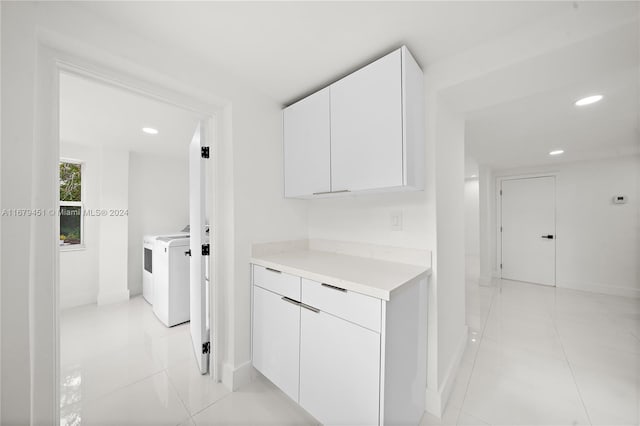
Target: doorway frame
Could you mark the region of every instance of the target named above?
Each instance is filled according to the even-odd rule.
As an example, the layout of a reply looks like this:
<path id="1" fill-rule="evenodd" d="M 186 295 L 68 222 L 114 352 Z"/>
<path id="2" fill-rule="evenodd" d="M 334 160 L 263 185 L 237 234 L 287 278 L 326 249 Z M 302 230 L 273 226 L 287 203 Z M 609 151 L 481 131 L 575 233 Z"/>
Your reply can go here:
<path id="1" fill-rule="evenodd" d="M 554 202 L 554 230 L 556 249 L 554 255 L 554 272 L 555 282 L 553 287 L 557 287 L 557 196 L 557 185 L 559 172 L 554 171 L 542 172 L 518 174 L 504 174 L 496 176 L 494 189 L 495 193 L 495 207 L 496 217 L 494 234 L 496 245 L 495 261 L 493 267 L 497 278 L 502 279 L 502 270 L 501 266 L 503 253 L 501 228 L 502 224 L 502 201 L 501 190 L 503 181 L 535 178 L 550 177 L 554 178 L 556 192 Z"/>
<path id="2" fill-rule="evenodd" d="M 35 120 L 36 136 L 35 148 L 40 149 L 40 173 L 51 185 L 40 192 L 43 202 L 59 210 L 59 181 L 58 164 L 60 160 L 60 136 L 59 132 L 60 94 L 59 77 L 61 73 L 68 73 L 125 90 L 181 108 L 194 112 L 204 121 L 212 138 L 210 142 L 212 163 L 208 170 L 207 183 L 210 188 L 207 199 L 212 235 L 223 226 L 219 191 L 221 185 L 220 148 L 230 133 L 230 103 L 216 97 L 203 95 L 201 90 L 124 59 L 106 55 L 99 51 L 89 51 L 69 41 L 47 34 L 41 34 L 37 43 L 36 85 L 38 106 Z M 49 412 L 57 424 L 60 420 L 60 266 L 58 235 L 59 231 L 59 222 L 56 217 L 49 217 L 38 223 L 43 235 L 53 237 L 43 253 L 46 269 L 52 273 L 53 289 L 33 285 L 30 303 L 37 314 L 32 319 L 33 339 L 40 344 L 37 350 L 31 350 L 31 363 L 39 372 L 32 385 L 39 390 L 34 396 L 32 411 L 43 421 L 49 416 L 44 413 Z M 219 246 L 209 258 L 210 278 L 209 307 L 210 341 L 213 342 L 210 379 L 217 382 L 221 381 L 222 363 L 225 339 L 221 338 L 223 299 L 220 286 L 222 282 Z"/>

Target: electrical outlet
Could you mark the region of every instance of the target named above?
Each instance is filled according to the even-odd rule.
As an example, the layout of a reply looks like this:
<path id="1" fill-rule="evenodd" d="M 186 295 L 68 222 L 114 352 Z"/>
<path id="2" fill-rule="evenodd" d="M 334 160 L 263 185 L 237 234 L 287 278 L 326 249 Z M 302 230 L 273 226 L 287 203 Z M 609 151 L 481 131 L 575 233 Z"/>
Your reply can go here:
<path id="1" fill-rule="evenodd" d="M 390 227 L 392 231 L 401 231 L 403 227 L 403 218 L 402 211 L 395 211 L 390 213 Z"/>

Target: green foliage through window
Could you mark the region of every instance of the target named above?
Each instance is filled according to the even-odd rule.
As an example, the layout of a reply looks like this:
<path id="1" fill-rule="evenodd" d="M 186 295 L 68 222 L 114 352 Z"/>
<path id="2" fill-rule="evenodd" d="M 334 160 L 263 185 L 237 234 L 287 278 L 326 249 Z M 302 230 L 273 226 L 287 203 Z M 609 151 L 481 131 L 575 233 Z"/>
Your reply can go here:
<path id="1" fill-rule="evenodd" d="M 66 162 L 60 162 L 59 166 L 60 192 L 60 245 L 65 246 L 82 244 L 82 228 L 83 212 L 81 203 L 82 187 L 82 164 Z"/>
<path id="2" fill-rule="evenodd" d="M 59 166 L 60 172 L 60 201 L 74 201 L 78 202 L 81 201 L 81 164 L 64 162 L 61 162 Z"/>

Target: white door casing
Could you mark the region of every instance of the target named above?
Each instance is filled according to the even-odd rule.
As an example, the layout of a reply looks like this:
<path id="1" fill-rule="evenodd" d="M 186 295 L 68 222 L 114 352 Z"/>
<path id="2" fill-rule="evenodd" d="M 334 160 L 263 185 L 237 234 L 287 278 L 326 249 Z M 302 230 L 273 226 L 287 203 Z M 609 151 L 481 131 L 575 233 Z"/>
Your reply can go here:
<path id="1" fill-rule="evenodd" d="M 207 146 L 206 141 L 205 123 L 200 123 L 197 127 L 189 147 L 189 209 L 191 262 L 190 267 L 190 332 L 195 356 L 201 373 L 206 374 L 209 370 L 209 333 L 207 317 L 208 311 L 208 294 L 206 274 L 206 269 L 209 256 L 203 256 L 203 244 L 209 244 L 209 238 L 206 232 L 206 160 L 202 156 L 202 147 Z"/>
<path id="2" fill-rule="evenodd" d="M 502 242 L 501 269 L 501 278 L 554 286 L 556 282 L 555 275 L 556 238 L 555 219 L 555 176 L 543 176 L 526 178 L 506 179 L 501 182 L 501 238 Z"/>

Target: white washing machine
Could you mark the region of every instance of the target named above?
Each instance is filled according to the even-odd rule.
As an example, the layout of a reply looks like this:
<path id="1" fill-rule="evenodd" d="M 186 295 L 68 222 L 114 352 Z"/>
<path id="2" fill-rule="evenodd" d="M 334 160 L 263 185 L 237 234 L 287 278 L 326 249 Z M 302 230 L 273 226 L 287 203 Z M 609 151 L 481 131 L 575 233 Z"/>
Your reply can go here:
<path id="1" fill-rule="evenodd" d="M 189 238 L 182 236 L 162 236 L 155 239 L 153 250 L 153 311 L 160 321 L 169 327 L 190 321 L 190 286 L 189 277 L 190 273 Z"/>
<path id="2" fill-rule="evenodd" d="M 188 237 L 190 232 L 178 232 L 174 234 L 162 235 L 145 235 L 143 238 L 143 247 L 142 260 L 143 268 L 142 273 L 143 295 L 144 299 L 150 304 L 153 304 L 153 249 L 155 241 L 158 237 Z"/>

